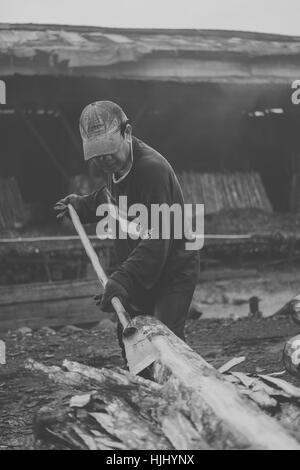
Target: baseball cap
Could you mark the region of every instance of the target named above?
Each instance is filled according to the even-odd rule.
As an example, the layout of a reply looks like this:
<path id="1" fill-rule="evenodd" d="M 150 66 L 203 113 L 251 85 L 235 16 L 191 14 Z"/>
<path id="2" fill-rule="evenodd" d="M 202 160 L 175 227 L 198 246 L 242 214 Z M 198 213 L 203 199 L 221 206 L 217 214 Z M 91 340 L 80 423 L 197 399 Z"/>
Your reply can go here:
<path id="1" fill-rule="evenodd" d="M 129 120 L 123 110 L 116 103 L 109 101 L 97 101 L 86 106 L 82 112 L 80 119 L 79 126 L 83 143 L 84 157 L 86 161 L 96 156 L 108 154 L 112 154 L 118 151 L 121 145 L 122 140 L 122 136 L 120 132 L 122 124 Z"/>

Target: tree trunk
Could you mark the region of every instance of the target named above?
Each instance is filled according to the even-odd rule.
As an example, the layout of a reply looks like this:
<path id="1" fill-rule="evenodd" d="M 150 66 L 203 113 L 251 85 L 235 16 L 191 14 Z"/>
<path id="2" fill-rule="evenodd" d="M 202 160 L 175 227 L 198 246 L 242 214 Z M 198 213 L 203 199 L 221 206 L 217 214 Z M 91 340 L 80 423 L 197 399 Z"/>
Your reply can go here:
<path id="1" fill-rule="evenodd" d="M 225 381 L 223 376 L 185 343 L 177 337 L 165 326 L 153 317 L 135 317 L 134 324 L 142 330 L 159 352 L 160 358 L 154 366 L 151 373 L 154 380 L 162 384 L 169 380 L 178 382 L 183 387 L 189 406 L 192 421 L 199 433 L 204 434 L 213 448 L 244 448 L 285 449 L 300 448 L 299 444 L 289 436 L 281 425 L 264 413 L 257 407 L 244 399 L 235 386 Z"/>

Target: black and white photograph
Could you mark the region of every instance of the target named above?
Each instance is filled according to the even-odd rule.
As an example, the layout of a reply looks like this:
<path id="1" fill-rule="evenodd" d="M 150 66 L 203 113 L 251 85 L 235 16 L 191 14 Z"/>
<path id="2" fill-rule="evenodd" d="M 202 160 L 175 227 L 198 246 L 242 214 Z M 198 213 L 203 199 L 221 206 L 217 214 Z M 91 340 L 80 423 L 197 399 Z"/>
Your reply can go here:
<path id="1" fill-rule="evenodd" d="M 164 468 L 170 465 L 201 465 L 201 450 L 300 450 L 300 2 L 296 0 L 87 0 L 0 0 L 0 451 L 99 450 L 101 466 L 124 465 L 130 468 Z"/>

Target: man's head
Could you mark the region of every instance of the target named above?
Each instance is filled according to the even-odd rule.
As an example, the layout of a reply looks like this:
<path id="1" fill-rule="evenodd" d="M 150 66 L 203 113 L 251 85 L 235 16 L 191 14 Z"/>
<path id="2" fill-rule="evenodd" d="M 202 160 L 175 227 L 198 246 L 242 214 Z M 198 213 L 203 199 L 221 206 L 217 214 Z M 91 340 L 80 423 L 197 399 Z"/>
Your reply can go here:
<path id="1" fill-rule="evenodd" d="M 109 174 L 116 173 L 120 173 L 127 166 L 130 155 L 131 132 L 132 128 L 124 111 L 116 104 L 110 101 L 99 101 L 90 104 L 84 108 L 81 115 L 79 126 L 83 144 L 84 156 L 85 160 L 92 163 L 99 169 Z"/>

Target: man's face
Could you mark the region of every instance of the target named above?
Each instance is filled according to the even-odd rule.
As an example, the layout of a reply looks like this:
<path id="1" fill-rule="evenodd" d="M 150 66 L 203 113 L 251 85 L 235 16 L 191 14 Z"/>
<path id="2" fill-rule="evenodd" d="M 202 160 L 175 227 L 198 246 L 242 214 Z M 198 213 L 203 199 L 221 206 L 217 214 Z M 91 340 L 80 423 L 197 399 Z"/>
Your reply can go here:
<path id="1" fill-rule="evenodd" d="M 118 151 L 112 154 L 109 154 L 96 156 L 89 160 L 90 165 L 97 171 L 104 172 L 108 174 L 118 173 L 122 171 L 122 169 L 126 167 L 128 160 L 130 156 L 130 150 L 128 141 L 124 138 L 122 138 L 120 147 Z"/>

